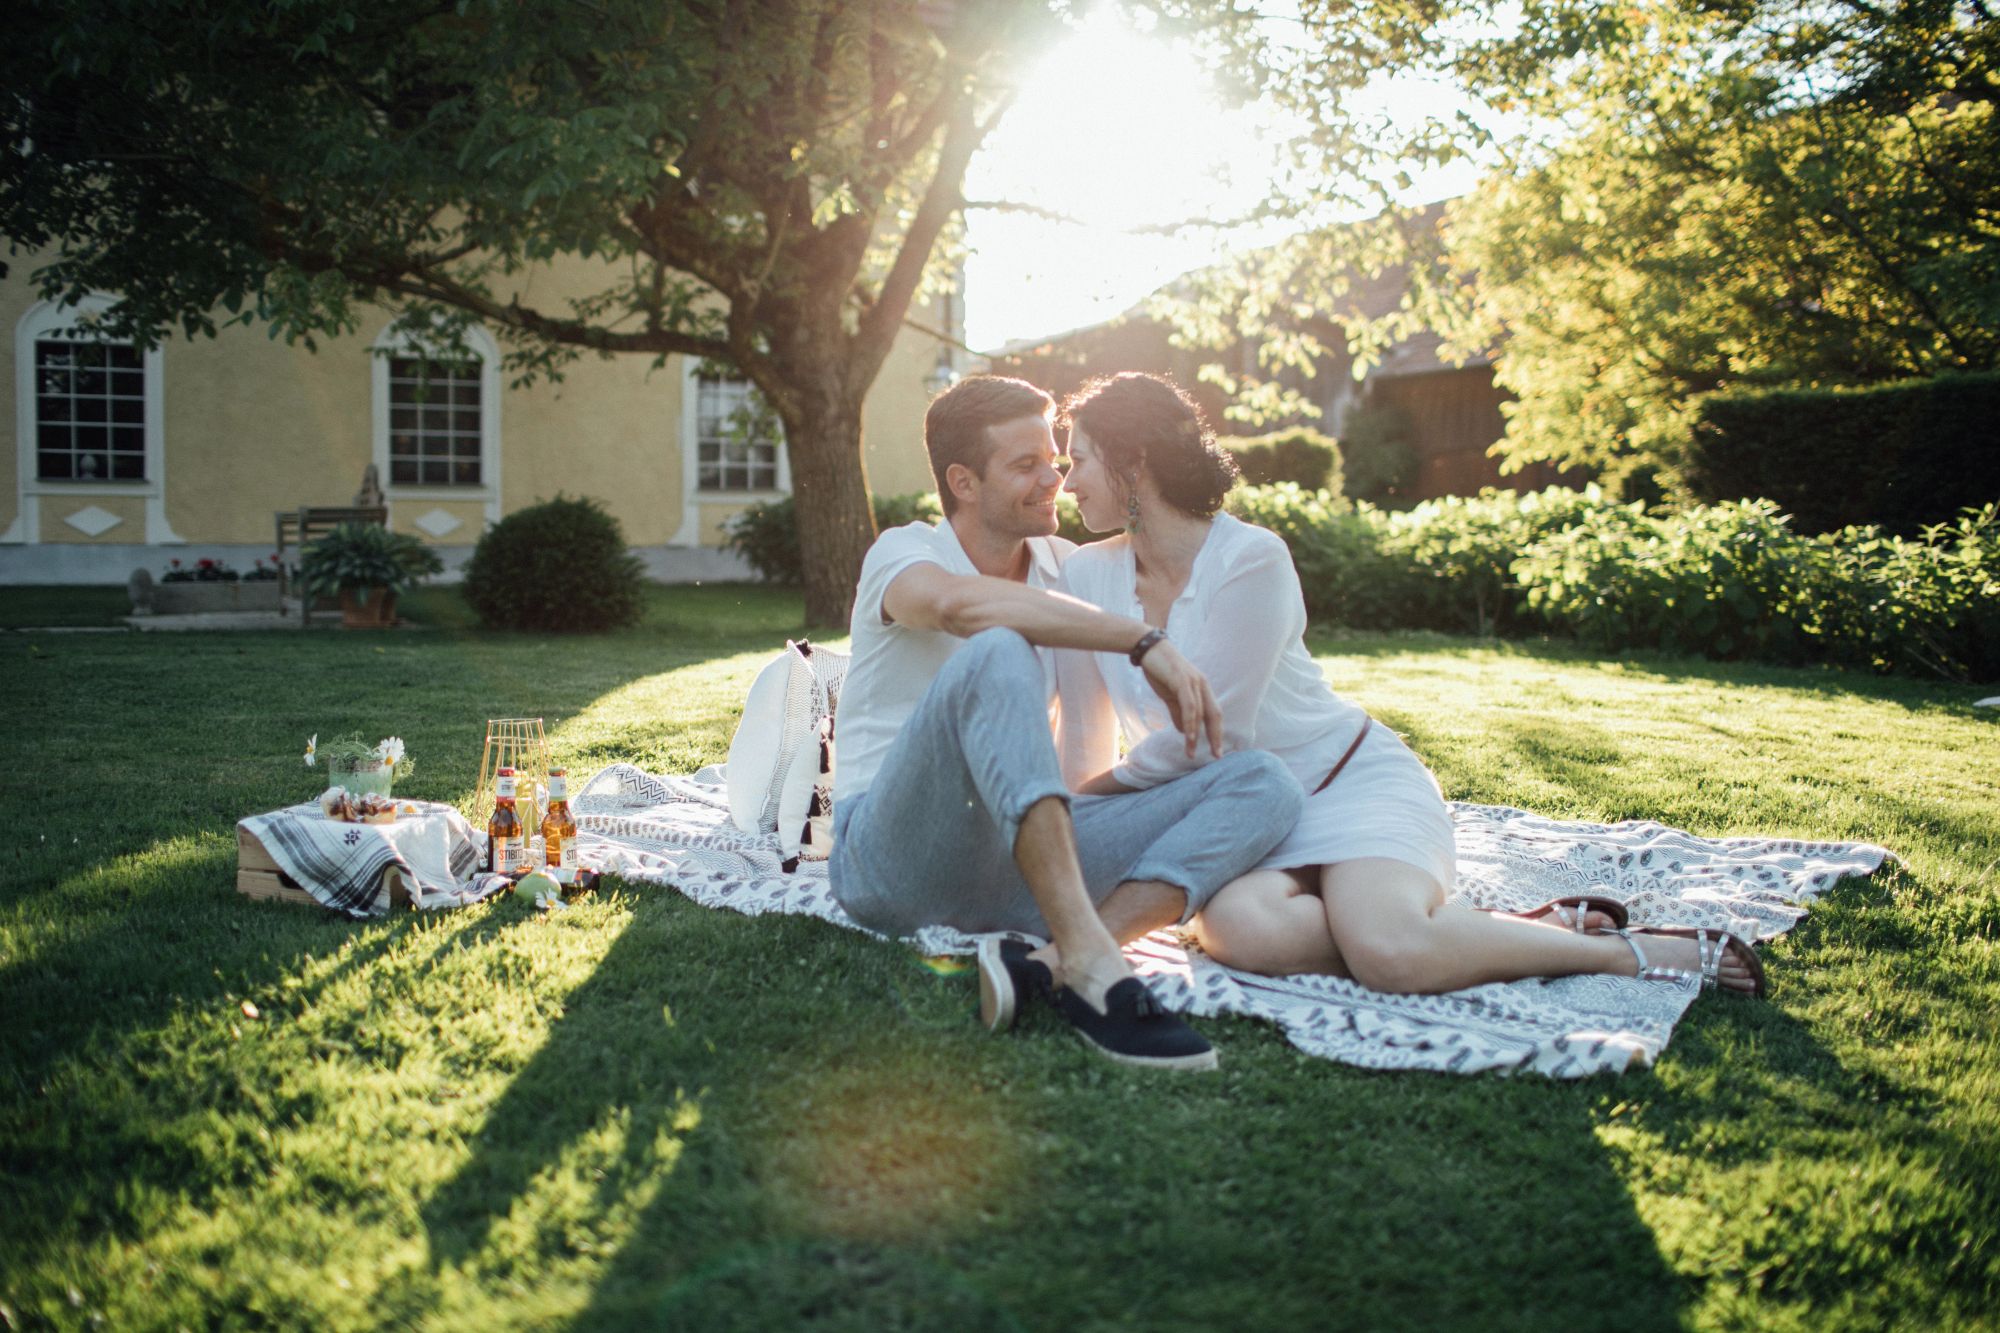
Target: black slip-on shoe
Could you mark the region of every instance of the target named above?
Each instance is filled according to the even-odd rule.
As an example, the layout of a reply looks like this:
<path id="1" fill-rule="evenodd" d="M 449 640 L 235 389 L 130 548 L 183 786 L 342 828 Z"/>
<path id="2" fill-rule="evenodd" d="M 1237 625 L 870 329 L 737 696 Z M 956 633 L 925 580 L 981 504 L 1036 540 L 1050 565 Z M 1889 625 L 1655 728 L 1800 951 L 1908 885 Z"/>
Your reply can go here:
<path id="1" fill-rule="evenodd" d="M 1142 981 L 1130 976 L 1112 986 L 1105 994 L 1106 1012 L 1100 1013 L 1082 997 L 1066 987 L 1054 992 L 1054 1002 L 1084 1042 L 1100 1054 L 1119 1063 L 1141 1067 L 1198 1071 L 1215 1069 L 1220 1062 L 1212 1045 L 1184 1021 L 1162 1008 Z"/>
<path id="2" fill-rule="evenodd" d="M 988 936 L 980 939 L 977 949 L 980 986 L 979 1016 L 982 1023 L 990 1032 L 998 1033 L 1011 1027 L 1023 1005 L 1035 999 L 1049 995 L 1054 989 L 1052 972 L 1043 962 L 1029 958 L 1033 946 L 1019 940 Z"/>

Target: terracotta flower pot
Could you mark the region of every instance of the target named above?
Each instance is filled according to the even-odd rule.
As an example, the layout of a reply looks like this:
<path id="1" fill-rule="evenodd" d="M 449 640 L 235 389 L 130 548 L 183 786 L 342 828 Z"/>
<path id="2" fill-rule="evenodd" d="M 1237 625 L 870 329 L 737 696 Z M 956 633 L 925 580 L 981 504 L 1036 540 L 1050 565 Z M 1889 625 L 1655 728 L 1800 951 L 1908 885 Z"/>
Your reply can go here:
<path id="1" fill-rule="evenodd" d="M 381 587 L 366 588 L 366 601 L 361 600 L 362 590 L 352 587 L 342 587 L 339 596 L 343 628 L 354 629 L 384 628 L 394 624 L 397 592 Z"/>

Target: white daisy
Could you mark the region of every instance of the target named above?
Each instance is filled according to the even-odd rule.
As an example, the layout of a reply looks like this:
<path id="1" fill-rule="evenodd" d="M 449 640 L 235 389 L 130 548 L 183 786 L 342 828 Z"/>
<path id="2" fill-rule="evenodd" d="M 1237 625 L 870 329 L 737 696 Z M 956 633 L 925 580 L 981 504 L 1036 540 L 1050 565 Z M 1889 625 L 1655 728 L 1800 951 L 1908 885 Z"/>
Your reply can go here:
<path id="1" fill-rule="evenodd" d="M 309 738 L 303 758 L 305 765 L 309 767 L 316 766 L 316 747 L 317 737 L 316 733 Z"/>

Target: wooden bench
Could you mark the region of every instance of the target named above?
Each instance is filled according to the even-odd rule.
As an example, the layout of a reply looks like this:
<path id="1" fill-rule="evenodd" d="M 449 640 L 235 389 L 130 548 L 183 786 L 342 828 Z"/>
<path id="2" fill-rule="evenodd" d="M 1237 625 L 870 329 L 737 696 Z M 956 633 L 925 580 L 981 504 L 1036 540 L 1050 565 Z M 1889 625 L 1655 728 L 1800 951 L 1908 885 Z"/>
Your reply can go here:
<path id="1" fill-rule="evenodd" d="M 290 594 L 290 566 L 285 554 L 293 547 L 303 548 L 342 524 L 359 523 L 386 527 L 388 518 L 386 506 L 303 506 L 295 510 L 280 511 L 275 515 L 276 549 L 280 579 L 279 593 L 281 601 Z M 309 618 L 314 598 L 301 593 L 300 599 L 302 623 Z"/>

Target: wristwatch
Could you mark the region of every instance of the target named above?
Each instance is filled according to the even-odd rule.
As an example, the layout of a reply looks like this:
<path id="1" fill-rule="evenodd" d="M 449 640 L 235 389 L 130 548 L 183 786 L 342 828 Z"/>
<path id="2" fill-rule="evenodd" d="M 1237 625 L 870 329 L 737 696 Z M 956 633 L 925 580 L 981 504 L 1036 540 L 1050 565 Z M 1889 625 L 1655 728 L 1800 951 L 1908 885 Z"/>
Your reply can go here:
<path id="1" fill-rule="evenodd" d="M 1141 666 L 1144 656 L 1155 646 L 1166 639 L 1167 635 L 1164 628 L 1151 628 L 1139 639 L 1128 652 L 1128 659 L 1134 667 Z"/>

